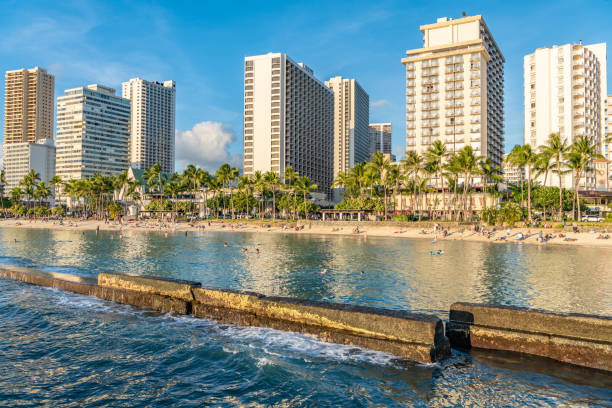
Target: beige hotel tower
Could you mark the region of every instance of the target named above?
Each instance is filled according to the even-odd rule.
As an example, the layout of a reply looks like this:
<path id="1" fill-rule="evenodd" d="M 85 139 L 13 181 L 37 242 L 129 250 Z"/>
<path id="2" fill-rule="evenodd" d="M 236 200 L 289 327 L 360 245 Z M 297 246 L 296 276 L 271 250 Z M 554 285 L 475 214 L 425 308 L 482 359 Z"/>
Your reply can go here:
<path id="1" fill-rule="evenodd" d="M 55 148 L 53 141 L 54 107 L 54 76 L 50 74 L 43 68 L 36 67 L 31 69 L 22 69 L 7 71 L 5 77 L 4 151 L 5 193 L 17 187 L 27 172 L 34 169 L 41 176 L 41 180 L 47 182 L 53 177 L 55 168 Z"/>
<path id="2" fill-rule="evenodd" d="M 348 172 L 355 164 L 369 160 L 369 96 L 364 90 L 356 79 L 350 79 L 337 76 L 329 79 L 325 83 L 334 93 L 334 179 L 342 172 Z"/>
<path id="3" fill-rule="evenodd" d="M 606 72 L 606 43 L 600 43 L 591 45 L 569 44 L 538 49 L 524 57 L 524 116 L 525 124 L 524 143 L 536 148 L 546 144 L 551 133 L 559 133 L 569 145 L 579 136 L 586 135 L 605 147 L 602 143 L 605 126 L 604 115 L 607 95 Z M 595 174 L 590 172 L 578 182 L 581 188 L 595 188 Z M 574 186 L 573 175 L 570 171 L 562 179 L 563 187 Z M 546 185 L 558 186 L 558 175 L 546 179 Z"/>
<path id="4" fill-rule="evenodd" d="M 243 127 L 244 175 L 251 175 L 258 171 L 263 173 L 271 171 L 283 177 L 286 168 L 290 166 L 301 176 L 307 176 L 317 184 L 320 192 L 329 194 L 333 179 L 334 93 L 313 75 L 313 71 L 302 63 L 295 62 L 285 54 L 277 53 L 270 53 L 263 55 L 245 57 L 244 65 L 244 123 Z"/>
<path id="5" fill-rule="evenodd" d="M 422 154 L 437 140 L 443 141 L 450 152 L 459 150 L 470 144 L 478 155 L 490 157 L 495 165 L 501 165 L 503 159 L 504 135 L 504 58 L 482 17 L 478 15 L 454 19 L 440 17 L 436 23 L 420 26 L 423 37 L 423 48 L 408 50 L 407 55 L 402 61 L 406 69 L 406 149 Z"/>

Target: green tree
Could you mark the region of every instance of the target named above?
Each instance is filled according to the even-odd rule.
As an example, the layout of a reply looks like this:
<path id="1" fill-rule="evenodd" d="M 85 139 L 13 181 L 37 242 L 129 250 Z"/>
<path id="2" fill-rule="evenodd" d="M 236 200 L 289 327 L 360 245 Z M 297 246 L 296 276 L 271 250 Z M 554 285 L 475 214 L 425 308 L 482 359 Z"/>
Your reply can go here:
<path id="1" fill-rule="evenodd" d="M 306 176 L 303 176 L 297 179 L 297 191 L 303 195 L 304 203 L 306 202 L 306 196 L 311 193 L 318 189 L 317 183 L 316 185 L 310 178 Z M 308 216 L 308 206 L 305 206 L 305 210 L 304 217 L 307 218 Z"/>

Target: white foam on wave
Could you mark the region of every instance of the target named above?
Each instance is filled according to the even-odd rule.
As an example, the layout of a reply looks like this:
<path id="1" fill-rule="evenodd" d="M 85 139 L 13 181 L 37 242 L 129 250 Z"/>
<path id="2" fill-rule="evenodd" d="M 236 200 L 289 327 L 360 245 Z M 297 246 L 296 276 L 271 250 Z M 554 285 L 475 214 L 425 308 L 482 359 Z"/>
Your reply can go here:
<path id="1" fill-rule="evenodd" d="M 197 327 L 205 332 L 205 334 L 231 345 L 230 352 L 235 355 L 237 349 L 242 351 L 252 349 L 272 357 L 295 358 L 310 362 L 321 360 L 330 360 L 347 363 L 368 363 L 374 365 L 395 366 L 399 358 L 393 355 L 382 352 L 366 349 L 350 345 L 344 345 L 322 341 L 314 336 L 292 332 L 260 327 L 240 326 L 187 316 L 169 314 L 164 316 L 178 323 Z"/>
<path id="2" fill-rule="evenodd" d="M 327 361 L 334 361 L 344 363 L 353 363 L 400 367 L 404 364 L 397 363 L 407 361 L 386 353 L 362 348 L 355 346 L 325 342 L 311 335 L 260 327 L 252 327 L 223 323 L 212 320 L 199 318 L 189 315 L 178 315 L 174 313 L 166 313 L 157 315 L 150 310 L 141 309 L 128 305 L 119 304 L 94 297 L 66 292 L 57 289 L 44 287 L 59 305 L 71 308 L 85 309 L 89 312 L 102 314 L 125 315 L 132 318 L 153 319 L 160 319 L 159 324 L 198 330 L 203 335 L 219 341 L 224 352 L 234 354 L 245 352 L 252 354 L 254 359 L 262 359 L 261 355 L 265 355 L 267 359 L 264 363 L 257 363 L 258 366 L 269 365 L 281 359 L 298 359 L 309 363 Z M 425 367 L 432 365 L 421 365 Z"/>

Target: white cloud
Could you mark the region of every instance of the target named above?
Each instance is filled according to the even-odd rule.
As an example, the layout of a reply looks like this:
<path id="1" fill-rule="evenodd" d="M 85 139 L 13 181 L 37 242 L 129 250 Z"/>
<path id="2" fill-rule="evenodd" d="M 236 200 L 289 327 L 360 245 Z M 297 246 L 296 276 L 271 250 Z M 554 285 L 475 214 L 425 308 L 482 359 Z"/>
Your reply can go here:
<path id="1" fill-rule="evenodd" d="M 177 130 L 175 140 L 177 169 L 183 169 L 189 164 L 193 164 L 204 168 L 209 171 L 216 171 L 221 164 L 228 163 L 234 167 L 242 168 L 242 159 L 240 155 L 232 155 L 229 151 L 229 146 L 235 141 L 235 135 L 231 126 L 219 122 L 205 121 L 196 124 L 192 129 L 183 131 Z"/>
<path id="2" fill-rule="evenodd" d="M 370 103 L 370 107 L 374 107 L 373 108 L 385 106 L 389 104 L 389 101 L 385 99 L 380 99 L 382 100 L 373 101 Z"/>

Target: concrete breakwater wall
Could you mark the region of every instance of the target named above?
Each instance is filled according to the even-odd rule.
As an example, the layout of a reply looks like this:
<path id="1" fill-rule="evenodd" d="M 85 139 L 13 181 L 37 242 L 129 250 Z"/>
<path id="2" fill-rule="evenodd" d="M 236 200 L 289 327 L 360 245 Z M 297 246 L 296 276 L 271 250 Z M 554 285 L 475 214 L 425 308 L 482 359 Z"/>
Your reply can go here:
<path id="1" fill-rule="evenodd" d="M 72 275 L 4 265 L 0 265 L 0 276 L 33 284 L 94 296 L 111 301 L 166 312 L 175 312 L 181 314 L 192 314 L 197 317 L 208 318 L 234 324 L 267 327 L 310 334 L 330 342 L 353 345 L 394 354 L 400 357 L 425 363 L 434 362 L 450 354 L 450 343 L 445 335 L 443 322 L 436 316 L 383 309 L 266 296 L 254 293 L 204 288 L 197 282 L 163 278 L 100 273 L 97 280 Z"/>
<path id="2" fill-rule="evenodd" d="M 451 305 L 449 321 L 446 326 L 446 334 L 449 338 L 453 347 L 512 351 L 541 356 L 572 364 L 609 371 L 612 371 L 612 317 L 577 314 L 554 313 L 546 311 L 510 306 L 498 306 L 458 302 Z"/>
<path id="3" fill-rule="evenodd" d="M 437 316 L 402 311 L 266 296 L 257 293 L 205 288 L 199 282 L 153 277 L 100 273 L 98 279 L 0 264 L 0 277 L 92 296 L 115 302 L 159 311 L 186 314 L 242 325 L 265 327 L 310 334 L 329 342 L 348 344 L 381 351 L 419 362 L 432 363 L 449 355 L 451 346 L 458 348 L 476 348 L 512 351 L 546 357 L 572 364 L 604 370 L 612 371 L 612 317 L 554 313 L 524 308 L 465 303 L 455 303 L 451 306 L 449 322 L 445 326 Z"/>

